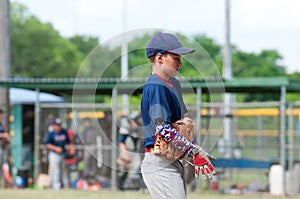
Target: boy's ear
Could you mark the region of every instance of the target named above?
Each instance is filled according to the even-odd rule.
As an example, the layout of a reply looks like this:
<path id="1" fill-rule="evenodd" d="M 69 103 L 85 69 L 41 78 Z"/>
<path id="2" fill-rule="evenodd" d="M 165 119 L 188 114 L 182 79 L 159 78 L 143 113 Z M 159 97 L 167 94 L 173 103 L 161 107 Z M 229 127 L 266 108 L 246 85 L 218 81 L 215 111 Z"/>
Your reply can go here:
<path id="1" fill-rule="evenodd" d="M 157 63 L 162 64 L 163 62 L 163 55 L 159 53 L 159 54 L 156 55 L 156 57 Z"/>

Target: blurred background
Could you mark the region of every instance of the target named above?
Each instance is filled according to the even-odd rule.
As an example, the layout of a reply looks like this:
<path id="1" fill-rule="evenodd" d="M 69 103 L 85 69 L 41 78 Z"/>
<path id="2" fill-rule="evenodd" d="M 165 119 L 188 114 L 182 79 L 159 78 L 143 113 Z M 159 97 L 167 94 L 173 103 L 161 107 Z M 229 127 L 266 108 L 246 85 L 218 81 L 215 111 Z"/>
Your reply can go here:
<path id="1" fill-rule="evenodd" d="M 1 63 L 0 72 L 1 99 L 0 105 L 5 111 L 4 123 L 12 138 L 12 142 L 7 149 L 7 161 L 10 165 L 9 170 L 14 180 L 14 186 L 22 187 L 35 186 L 47 187 L 47 175 L 48 167 L 47 152 L 41 142 L 49 128 L 51 119 L 58 117 L 62 118 L 64 128 L 71 130 L 81 140 L 83 118 L 89 117 L 98 129 L 98 142 L 92 144 L 97 153 L 94 157 L 98 175 L 91 179 L 83 179 L 91 186 L 97 181 L 103 189 L 118 189 L 117 185 L 120 166 L 116 162 L 119 153 L 117 143 L 120 136 L 119 129 L 124 126 L 128 126 L 127 120 L 131 112 L 140 111 L 139 106 L 144 79 L 149 75 L 151 69 L 145 54 L 146 43 L 158 29 L 175 32 L 187 46 L 200 45 L 201 49 L 197 56 L 185 58 L 179 76 L 185 84 L 184 99 L 190 110 L 190 115 L 201 129 L 195 140 L 217 157 L 215 164 L 219 174 L 209 183 L 193 180 L 189 181 L 189 190 L 193 191 L 206 189 L 226 193 L 269 192 L 275 195 L 300 193 L 299 139 L 300 135 L 300 65 L 298 61 L 300 41 L 299 12 L 300 2 L 296 0 L 261 1 L 215 0 L 211 1 L 195 0 L 186 2 L 172 1 L 150 1 L 124 0 L 110 1 L 54 0 L 50 2 L 29 0 L 17 1 L 1 1 L 0 59 Z M 73 189 L 84 189 L 77 184 L 84 169 L 84 143 L 75 141 L 77 151 L 75 159 L 70 168 L 70 178 L 75 184 Z M 138 171 L 131 171 L 126 182 L 126 189 L 140 190 Z M 8 186 L 7 179 L 3 179 L 2 187 Z M 214 83 L 221 83 L 214 87 L 209 87 Z M 122 36 L 132 36 L 129 39 Z"/>

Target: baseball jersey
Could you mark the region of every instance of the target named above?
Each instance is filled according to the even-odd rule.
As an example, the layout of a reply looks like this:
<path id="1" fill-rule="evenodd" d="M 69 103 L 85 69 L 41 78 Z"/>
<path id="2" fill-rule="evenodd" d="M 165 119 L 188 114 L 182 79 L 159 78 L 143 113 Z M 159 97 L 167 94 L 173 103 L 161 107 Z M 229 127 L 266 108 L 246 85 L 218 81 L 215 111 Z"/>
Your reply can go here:
<path id="1" fill-rule="evenodd" d="M 5 131 L 5 130 L 1 122 L 0 123 L 0 133 L 4 133 Z"/>
<path id="2" fill-rule="evenodd" d="M 71 143 L 69 138 L 65 129 L 61 129 L 61 131 L 59 132 L 52 132 L 54 131 L 48 132 L 48 133 L 45 138 L 44 143 L 45 144 L 51 144 L 55 146 L 61 147 L 63 150 L 63 154 L 65 151 L 65 145 L 69 144 Z"/>
<path id="3" fill-rule="evenodd" d="M 166 122 L 171 124 L 184 117 L 184 114 L 188 111 L 183 101 L 182 94 L 181 86 L 179 82 L 176 78 L 172 77 L 167 81 L 155 74 L 151 74 L 145 84 L 143 91 L 141 102 L 141 108 L 142 116 L 144 127 L 144 147 L 153 147 L 155 139 L 155 126 L 154 121 L 158 118 L 162 118 Z"/>
<path id="4" fill-rule="evenodd" d="M 126 130 L 125 131 L 120 129 L 120 135 L 119 142 L 124 143 L 126 146 L 127 150 L 133 152 L 138 151 L 140 147 L 139 143 L 141 136 L 142 132 L 138 130 L 141 130 L 139 129 L 129 128 Z"/>

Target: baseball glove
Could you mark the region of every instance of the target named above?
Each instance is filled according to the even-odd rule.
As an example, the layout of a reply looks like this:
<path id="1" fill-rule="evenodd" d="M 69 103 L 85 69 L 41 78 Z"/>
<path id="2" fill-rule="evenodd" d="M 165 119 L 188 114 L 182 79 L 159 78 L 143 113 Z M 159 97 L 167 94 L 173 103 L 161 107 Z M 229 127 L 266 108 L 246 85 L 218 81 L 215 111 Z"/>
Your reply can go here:
<path id="1" fill-rule="evenodd" d="M 154 147 L 154 154 L 164 158 L 168 160 L 174 161 L 175 160 L 182 159 L 185 157 L 186 153 L 183 152 L 171 145 L 164 141 L 161 136 L 158 135 L 155 142 Z M 197 128 L 195 124 L 191 118 L 187 117 L 185 117 L 185 118 L 176 122 L 171 125 L 190 142 L 192 142 L 197 130 Z"/>

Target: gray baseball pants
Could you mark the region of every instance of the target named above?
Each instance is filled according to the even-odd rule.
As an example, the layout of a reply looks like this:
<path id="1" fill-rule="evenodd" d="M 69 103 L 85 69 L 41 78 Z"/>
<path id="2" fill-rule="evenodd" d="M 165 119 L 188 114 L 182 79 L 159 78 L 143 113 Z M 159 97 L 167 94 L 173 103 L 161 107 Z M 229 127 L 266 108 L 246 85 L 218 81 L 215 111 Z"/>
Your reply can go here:
<path id="1" fill-rule="evenodd" d="M 48 157 L 49 159 L 49 173 L 51 180 L 52 184 L 52 188 L 56 190 L 57 190 L 61 189 L 61 185 L 62 175 L 64 164 L 64 156 L 61 154 L 56 153 L 52 151 L 49 151 Z"/>
<path id="2" fill-rule="evenodd" d="M 149 153 L 145 153 L 145 156 L 142 162 L 141 169 L 142 175 L 146 185 L 152 198 L 153 199 L 186 199 L 186 191 L 184 177 L 184 169 L 182 163 L 178 161 L 173 162 L 167 161 L 157 156 L 151 152 Z"/>

